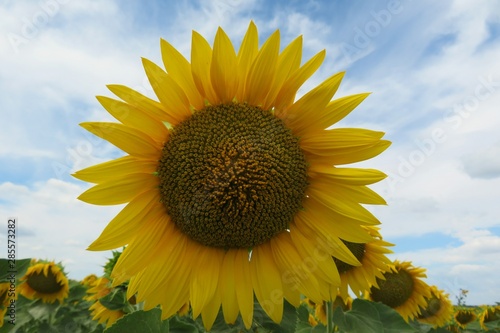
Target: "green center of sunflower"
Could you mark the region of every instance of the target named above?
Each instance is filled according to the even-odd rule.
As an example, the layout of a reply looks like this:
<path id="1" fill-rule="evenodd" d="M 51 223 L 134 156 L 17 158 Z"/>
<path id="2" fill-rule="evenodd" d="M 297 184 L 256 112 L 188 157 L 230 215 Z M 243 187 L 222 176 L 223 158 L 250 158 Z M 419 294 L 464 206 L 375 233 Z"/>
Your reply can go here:
<path id="1" fill-rule="evenodd" d="M 233 103 L 206 107 L 178 125 L 172 130 L 169 139 L 164 146 L 158 169 L 162 201 L 174 223 L 179 227 L 184 234 L 206 246 L 225 248 L 249 248 L 267 241 L 277 234 L 287 229 L 297 211 L 301 208 L 307 183 L 307 167 L 304 155 L 300 148 L 298 140 L 285 125 L 283 121 L 273 116 L 271 112 L 244 104 Z"/>
<path id="2" fill-rule="evenodd" d="M 53 294 L 58 292 L 64 287 L 57 280 L 56 276 L 52 272 L 49 268 L 47 276 L 45 276 L 43 272 L 37 272 L 29 275 L 26 282 L 31 288 L 37 292 L 44 294 Z"/>
<path id="3" fill-rule="evenodd" d="M 404 304 L 412 295 L 414 287 L 414 282 L 412 276 L 406 270 L 400 270 L 396 273 L 388 272 L 384 273 L 385 280 L 380 279 L 376 279 L 379 289 L 374 286 L 371 287 L 370 291 L 372 298 L 374 301 L 383 303 L 393 308 L 396 308 Z"/>
<path id="4" fill-rule="evenodd" d="M 427 299 L 427 307 L 424 309 L 421 308 L 421 313 L 418 318 L 422 319 L 429 318 L 434 316 L 438 313 L 441 308 L 441 302 L 438 298 L 433 295 L 430 299 Z"/>
<path id="5" fill-rule="evenodd" d="M 342 241 L 346 246 L 358 260 L 359 261 L 361 262 L 364 257 L 366 244 L 364 243 L 354 243 L 342 240 Z M 333 258 L 333 259 L 335 263 L 340 274 L 345 273 L 350 270 L 356 267 L 348 264 L 334 257 Z"/>

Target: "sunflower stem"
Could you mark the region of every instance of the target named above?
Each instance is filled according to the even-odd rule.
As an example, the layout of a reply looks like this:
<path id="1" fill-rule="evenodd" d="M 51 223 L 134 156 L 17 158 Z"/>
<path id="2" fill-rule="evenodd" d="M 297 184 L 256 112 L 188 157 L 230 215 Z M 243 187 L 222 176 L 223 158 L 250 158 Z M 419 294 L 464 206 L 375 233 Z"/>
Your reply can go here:
<path id="1" fill-rule="evenodd" d="M 332 301 L 327 301 L 325 302 L 326 318 L 326 332 L 329 333 L 333 332 L 333 316 L 332 305 Z"/>

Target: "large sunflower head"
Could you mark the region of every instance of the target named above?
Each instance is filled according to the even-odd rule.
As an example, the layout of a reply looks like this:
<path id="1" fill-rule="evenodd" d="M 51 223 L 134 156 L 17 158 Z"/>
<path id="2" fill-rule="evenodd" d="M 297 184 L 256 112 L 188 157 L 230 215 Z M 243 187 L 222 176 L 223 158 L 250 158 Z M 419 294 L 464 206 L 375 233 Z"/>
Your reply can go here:
<path id="1" fill-rule="evenodd" d="M 430 286 L 431 297 L 426 298 L 427 305 L 423 308 L 420 309 L 420 313 L 417 317 L 418 321 L 433 325 L 435 327 L 439 327 L 443 326 L 448 322 L 449 322 L 453 315 L 453 306 L 447 294 L 440 290 L 435 286 Z"/>
<path id="2" fill-rule="evenodd" d="M 389 306 L 397 311 L 407 321 L 416 317 L 420 314 L 420 308 L 425 308 L 427 303 L 425 298 L 431 298 L 430 287 L 421 279 L 427 277 L 424 273 L 426 269 L 415 267 L 409 262 L 405 261 L 401 262 L 397 260 L 390 266 L 390 270 L 384 273 L 384 279 L 377 278 L 377 282 L 378 288 L 374 285 L 371 287 L 367 296 L 370 300 L 382 303 Z"/>
<path id="3" fill-rule="evenodd" d="M 490 322 L 500 320 L 500 305 L 495 305 L 497 306 L 483 306 L 482 309 L 483 310 L 478 317 L 481 327 L 485 330 L 489 329 L 484 325 Z"/>
<path id="4" fill-rule="evenodd" d="M 343 240 L 343 242 L 346 246 L 354 255 L 358 260 L 360 264 L 355 266 L 346 263 L 339 259 L 334 258 L 335 263 L 340 275 L 341 284 L 339 288 L 340 295 L 344 298 L 348 297 L 348 287 L 356 296 L 360 297 L 364 291 L 368 290 L 372 286 L 378 287 L 376 279 L 384 279 L 383 272 L 387 271 L 391 262 L 385 255 L 392 252 L 387 247 L 394 245 L 383 240 L 378 230 L 376 227 L 369 226 L 365 228 L 368 234 L 372 237 L 371 241 L 364 243 L 356 243 Z"/>
<path id="5" fill-rule="evenodd" d="M 40 260 L 41 261 L 32 261 L 31 265 L 28 269 L 25 274 L 20 280 L 19 289 L 19 293 L 29 299 L 40 299 L 45 303 L 54 303 L 56 300 L 62 302 L 69 294 L 69 285 L 68 280 L 61 266 L 52 262 Z"/>
<path id="6" fill-rule="evenodd" d="M 121 100 L 99 96 L 98 101 L 120 122 L 116 123 L 82 123 L 84 128 L 122 149 L 127 156 L 79 171 L 74 177 L 96 184 L 79 197 L 83 201 L 101 205 L 128 204 L 108 225 L 98 239 L 90 246 L 90 250 L 107 250 L 127 245 L 112 273 L 115 285 L 130 279 L 129 294 L 144 302 L 146 310 L 161 304 L 164 319 L 171 316 L 189 301 L 194 318 L 201 314 L 206 328 L 210 328 L 221 306 L 226 322 L 233 323 L 240 313 L 246 327 L 251 327 L 254 295 L 275 322 L 281 321 L 284 298 L 298 307 L 301 293 L 317 303 L 329 298 L 329 287 L 341 285 L 333 257 L 353 266 L 360 263 L 341 240 L 360 243 L 373 240 L 362 227 L 380 223 L 362 204 L 385 204 L 384 200 L 366 186 L 386 178 L 384 174 L 376 170 L 341 166 L 376 156 L 389 146 L 382 132 L 349 128 L 327 129 L 351 112 L 369 94 L 363 93 L 332 100 L 345 73 L 336 73 L 297 100 L 297 90 L 319 67 L 325 56 L 324 50 L 302 63 L 302 37 L 298 37 L 281 50 L 279 29 L 260 46 L 256 27 L 252 21 L 237 52 L 224 31 L 218 28 L 212 47 L 199 33 L 193 32 L 190 62 L 165 40 L 160 41 L 164 69 L 145 59 L 143 65 L 158 102 L 122 85 L 110 85 L 109 89 Z"/>

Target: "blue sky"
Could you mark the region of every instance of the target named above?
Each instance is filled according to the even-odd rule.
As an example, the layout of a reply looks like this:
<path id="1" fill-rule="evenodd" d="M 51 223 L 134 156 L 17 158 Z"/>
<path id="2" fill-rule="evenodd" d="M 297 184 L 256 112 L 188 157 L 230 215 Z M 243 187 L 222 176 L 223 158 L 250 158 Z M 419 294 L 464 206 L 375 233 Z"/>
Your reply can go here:
<path id="1" fill-rule="evenodd" d="M 386 198 L 388 206 L 370 208 L 382 222 L 384 239 L 396 244 L 392 259 L 409 260 L 427 269 L 428 282 L 446 290 L 454 300 L 460 288 L 470 290 L 467 302 L 473 304 L 500 302 L 500 288 L 495 277 L 500 276 L 500 136 L 500 62 L 500 11 L 496 3 L 488 1 L 348 1 L 280 1 L 248 0 L 116 2 L 56 0 L 10 1 L 0 4 L 0 104 L 1 120 L 0 143 L 0 215 L 4 220 L 14 215 L 19 220 L 18 257 L 38 257 L 62 261 L 73 278 L 79 279 L 90 273 L 100 273 L 108 252 L 91 253 L 85 250 L 121 207 L 99 207 L 81 203 L 75 198 L 89 186 L 70 177 L 70 173 L 90 165 L 121 156 L 114 147 L 90 135 L 77 125 L 81 122 L 111 119 L 95 100 L 95 95 L 111 96 L 105 86 L 114 83 L 126 85 L 153 97 L 141 65 L 141 56 L 160 63 L 159 39 L 165 38 L 189 59 L 191 31 L 196 30 L 211 42 L 218 26 L 224 28 L 235 45 L 239 44 L 250 20 L 255 20 L 262 41 L 279 28 L 283 47 L 301 33 L 304 37 L 303 60 L 326 48 L 327 55 L 322 67 L 302 88 L 300 95 L 335 72 L 346 71 L 345 79 L 336 97 L 368 91 L 373 94 L 338 126 L 371 128 L 384 131 L 393 144 L 384 154 L 359 166 L 382 169 L 390 177 L 372 187 Z M 5 230 L 0 233 L 0 242 L 5 243 Z"/>

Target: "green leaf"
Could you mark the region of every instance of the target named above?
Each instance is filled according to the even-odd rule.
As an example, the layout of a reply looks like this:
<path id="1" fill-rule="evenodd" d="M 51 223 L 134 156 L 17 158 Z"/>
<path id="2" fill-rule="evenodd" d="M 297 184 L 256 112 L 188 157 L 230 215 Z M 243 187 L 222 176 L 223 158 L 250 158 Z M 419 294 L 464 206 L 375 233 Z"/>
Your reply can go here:
<path id="1" fill-rule="evenodd" d="M 139 333 L 137 332 L 146 333 L 169 333 L 169 325 L 168 321 L 161 321 L 161 311 L 158 307 L 153 309 L 148 311 L 137 311 L 124 316 L 118 320 L 110 327 L 104 330 L 104 333 Z"/>
<path id="2" fill-rule="evenodd" d="M 67 299 L 64 301 L 67 303 L 71 303 L 74 301 L 81 301 L 86 295 L 87 291 L 87 287 L 86 287 L 79 282 L 75 280 L 69 280 L 69 295 Z"/>
<path id="3" fill-rule="evenodd" d="M 48 319 L 50 315 L 56 311 L 58 307 L 59 306 L 57 302 L 53 303 L 45 303 L 40 300 L 38 300 L 33 304 L 32 304 L 28 310 L 29 312 L 35 320 L 40 321 L 43 319 Z"/>
<path id="4" fill-rule="evenodd" d="M 379 302 L 374 302 L 364 301 L 373 305 L 377 310 L 384 327 L 384 332 L 387 333 L 415 332 L 415 330 L 403 319 L 399 313 L 390 307 L 386 305 Z"/>
<path id="5" fill-rule="evenodd" d="M 93 331 L 90 332 L 92 333 L 103 333 L 104 329 L 104 326 L 101 324 L 100 324 L 96 326 Z"/>
<path id="6" fill-rule="evenodd" d="M 404 320 L 395 310 L 382 304 L 360 299 L 355 299 L 351 310 L 344 313 L 339 306 L 333 314 L 333 321 L 339 328 L 341 332 L 345 332 L 382 333 L 393 333 L 418 332 L 408 324 Z"/>
<path id="7" fill-rule="evenodd" d="M 12 260 L 4 259 L 0 259 L 0 283 L 5 282 L 14 282 L 16 285 L 19 284 L 19 280 L 24 276 L 30 264 L 31 260 L 30 257 L 26 259 Z M 15 279 L 12 278 L 15 277 Z"/>
<path id="8" fill-rule="evenodd" d="M 485 326 L 490 329 L 499 328 L 500 328 L 500 320 L 494 320 L 496 321 L 487 322 L 486 321 Z"/>
<path id="9" fill-rule="evenodd" d="M 439 327 L 437 328 L 433 328 L 428 332 L 431 333 L 449 333 L 450 331 L 446 329 Z"/>
<path id="10" fill-rule="evenodd" d="M 285 300 L 284 303 L 283 316 L 282 320 L 280 324 L 275 323 L 265 312 L 259 302 L 254 302 L 254 325 L 258 327 L 260 333 L 264 329 L 272 332 L 281 333 L 290 333 L 295 332 L 296 327 L 297 323 L 297 311 L 295 307 Z"/>
<path id="11" fill-rule="evenodd" d="M 121 309 L 128 304 L 126 296 L 126 291 L 121 288 L 114 288 L 109 294 L 99 299 L 99 302 L 104 306 L 110 310 L 119 310 Z"/>
<path id="12" fill-rule="evenodd" d="M 168 322 L 169 322 L 169 332 L 172 333 L 197 333 L 200 331 L 199 330 L 196 325 L 192 319 L 188 317 L 184 317 L 180 318 L 177 316 L 173 316 L 175 317 L 170 318 Z M 189 320 L 190 322 L 187 321 Z"/>
<path id="13" fill-rule="evenodd" d="M 306 304 L 301 304 L 297 310 L 296 309 L 297 315 L 297 320 L 295 332 L 298 333 L 310 333 L 312 329 L 311 325 L 309 323 L 309 311 Z"/>

